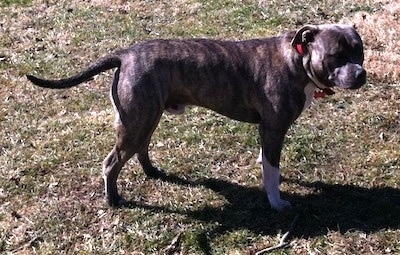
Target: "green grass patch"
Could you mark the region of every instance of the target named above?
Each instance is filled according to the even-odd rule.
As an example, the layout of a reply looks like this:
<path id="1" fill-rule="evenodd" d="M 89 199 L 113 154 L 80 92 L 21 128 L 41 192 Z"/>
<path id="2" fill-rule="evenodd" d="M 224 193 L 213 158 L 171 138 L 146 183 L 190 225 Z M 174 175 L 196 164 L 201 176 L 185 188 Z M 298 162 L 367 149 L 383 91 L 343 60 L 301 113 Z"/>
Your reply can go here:
<path id="1" fill-rule="evenodd" d="M 13 5 L 14 6 L 27 6 L 31 4 L 32 2 L 32 0 L 2 0 L 0 3 L 0 7 L 4 7 Z"/>

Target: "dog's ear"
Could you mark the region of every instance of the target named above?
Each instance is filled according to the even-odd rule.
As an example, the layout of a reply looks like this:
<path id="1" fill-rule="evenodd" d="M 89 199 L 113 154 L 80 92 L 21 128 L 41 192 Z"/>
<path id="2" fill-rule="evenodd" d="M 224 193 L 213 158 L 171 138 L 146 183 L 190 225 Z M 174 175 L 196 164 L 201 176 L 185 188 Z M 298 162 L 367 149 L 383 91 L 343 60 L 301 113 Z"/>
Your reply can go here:
<path id="1" fill-rule="evenodd" d="M 305 45 L 313 41 L 316 34 L 318 33 L 319 29 L 317 26 L 311 25 L 307 25 L 305 26 L 304 26 L 297 31 L 291 42 L 292 46 L 296 48 L 298 44 L 299 45 Z"/>

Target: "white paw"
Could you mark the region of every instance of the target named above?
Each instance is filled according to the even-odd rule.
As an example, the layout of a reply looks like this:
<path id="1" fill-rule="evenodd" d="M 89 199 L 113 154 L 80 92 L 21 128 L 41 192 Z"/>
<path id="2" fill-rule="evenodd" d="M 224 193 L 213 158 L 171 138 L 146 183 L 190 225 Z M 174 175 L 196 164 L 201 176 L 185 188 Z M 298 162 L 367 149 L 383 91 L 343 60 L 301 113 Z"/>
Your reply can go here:
<path id="1" fill-rule="evenodd" d="M 273 209 L 280 212 L 287 211 L 291 209 L 292 207 L 290 203 L 290 202 L 287 201 L 282 199 L 269 199 L 270 204 Z"/>
<path id="2" fill-rule="evenodd" d="M 262 153 L 262 149 L 261 147 L 259 154 L 258 159 L 257 157 L 256 163 L 261 164 L 262 164 L 262 157 L 263 157 Z"/>

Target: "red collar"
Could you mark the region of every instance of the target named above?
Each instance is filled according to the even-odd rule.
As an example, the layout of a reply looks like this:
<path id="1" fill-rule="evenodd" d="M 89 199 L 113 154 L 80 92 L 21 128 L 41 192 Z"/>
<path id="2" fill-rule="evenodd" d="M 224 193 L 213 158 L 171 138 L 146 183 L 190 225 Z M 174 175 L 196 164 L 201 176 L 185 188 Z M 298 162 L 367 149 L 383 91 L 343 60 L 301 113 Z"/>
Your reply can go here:
<path id="1" fill-rule="evenodd" d="M 297 51 L 301 57 L 302 56 L 304 55 L 303 45 L 301 44 L 297 44 L 296 47 Z"/>
<path id="2" fill-rule="evenodd" d="M 315 99 L 322 98 L 326 98 L 324 97 L 329 96 L 335 94 L 335 93 L 332 89 L 328 88 L 323 88 L 325 89 L 317 89 L 314 93 L 314 97 Z"/>

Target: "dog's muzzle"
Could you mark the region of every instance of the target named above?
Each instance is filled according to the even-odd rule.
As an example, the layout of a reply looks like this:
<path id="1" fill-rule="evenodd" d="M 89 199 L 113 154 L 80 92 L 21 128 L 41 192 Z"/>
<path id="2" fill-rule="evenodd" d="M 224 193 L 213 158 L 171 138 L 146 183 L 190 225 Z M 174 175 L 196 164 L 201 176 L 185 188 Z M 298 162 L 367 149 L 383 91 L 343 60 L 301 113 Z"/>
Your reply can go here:
<path id="1" fill-rule="evenodd" d="M 328 78 L 330 82 L 336 86 L 346 89 L 357 89 L 359 88 L 366 83 L 366 72 L 364 68 L 361 66 L 362 65 L 349 63 L 344 66 L 336 68 L 335 69 L 329 76 Z"/>

